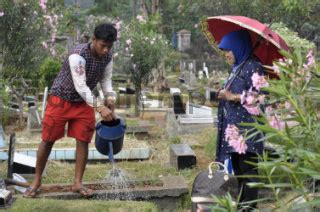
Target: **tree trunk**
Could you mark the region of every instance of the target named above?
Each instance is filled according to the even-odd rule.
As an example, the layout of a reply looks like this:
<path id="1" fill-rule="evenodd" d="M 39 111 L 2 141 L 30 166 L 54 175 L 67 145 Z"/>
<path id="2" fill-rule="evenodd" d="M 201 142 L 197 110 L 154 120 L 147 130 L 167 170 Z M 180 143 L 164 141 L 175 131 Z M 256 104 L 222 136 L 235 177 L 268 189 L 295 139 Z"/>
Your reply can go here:
<path id="1" fill-rule="evenodd" d="M 151 10 L 152 14 L 154 14 L 159 12 L 159 0 L 152 0 L 152 12 Z"/>
<path id="2" fill-rule="evenodd" d="M 24 95 L 20 96 L 17 96 L 17 99 L 19 107 L 19 128 L 23 128 L 24 127 L 24 123 L 23 108 L 23 97 Z"/>
<path id="3" fill-rule="evenodd" d="M 147 20 L 149 16 L 149 12 L 146 2 L 143 0 L 141 0 L 141 7 L 140 7 L 144 17 L 145 17 L 146 21 Z"/>
<path id="4" fill-rule="evenodd" d="M 136 93 L 136 97 L 135 100 L 136 100 L 135 104 L 136 102 L 135 107 L 135 115 L 138 116 L 140 115 L 140 110 L 139 108 L 141 100 L 141 86 L 136 85 L 135 88 Z"/>
<path id="5" fill-rule="evenodd" d="M 137 0 L 133 0 L 131 1 L 132 7 L 132 14 L 133 18 L 135 18 L 137 14 L 136 8 L 137 2 Z"/>

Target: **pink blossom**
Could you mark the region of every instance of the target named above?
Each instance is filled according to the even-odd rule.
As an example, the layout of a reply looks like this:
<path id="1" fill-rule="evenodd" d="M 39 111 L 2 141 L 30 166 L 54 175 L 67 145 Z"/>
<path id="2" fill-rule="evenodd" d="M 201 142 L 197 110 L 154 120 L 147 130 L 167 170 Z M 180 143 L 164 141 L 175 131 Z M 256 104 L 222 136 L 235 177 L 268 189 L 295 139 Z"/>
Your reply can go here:
<path id="1" fill-rule="evenodd" d="M 272 106 L 267 106 L 265 112 L 267 116 L 269 116 L 274 113 L 273 110 Z"/>
<path id="2" fill-rule="evenodd" d="M 136 19 L 140 22 L 146 23 L 144 22 L 146 22 L 145 18 L 141 15 L 137 15 Z"/>
<path id="3" fill-rule="evenodd" d="M 198 24 L 196 24 L 195 23 L 194 28 L 198 28 Z"/>
<path id="4" fill-rule="evenodd" d="M 238 138 L 239 134 L 238 128 L 235 125 L 231 124 L 231 125 L 229 124 L 226 129 L 225 132 L 225 136 L 226 140 L 234 140 Z"/>
<path id="5" fill-rule="evenodd" d="M 275 64 L 274 63 L 272 69 L 273 69 L 275 73 L 279 74 L 280 73 L 280 69 L 279 66 L 278 66 Z"/>
<path id="6" fill-rule="evenodd" d="M 239 139 L 235 142 L 233 142 L 232 146 L 237 153 L 240 154 L 245 154 L 247 149 L 247 144 L 246 144 L 244 139 L 243 136 L 239 136 Z"/>
<path id="7" fill-rule="evenodd" d="M 253 84 L 253 88 L 254 87 L 258 90 L 260 90 L 261 87 L 268 87 L 269 85 L 264 76 L 260 76 L 258 73 L 254 73 L 251 78 Z"/>
<path id="8" fill-rule="evenodd" d="M 306 56 L 308 60 L 306 65 L 305 63 L 303 66 L 305 68 L 307 68 L 314 65 L 315 64 L 315 60 L 313 55 L 313 51 L 311 50 L 310 50 L 307 55 L 308 56 Z"/>
<path id="9" fill-rule="evenodd" d="M 0 17 L 4 16 L 5 13 L 1 11 L 0 13 Z"/>
<path id="10" fill-rule="evenodd" d="M 254 95 L 252 95 L 249 93 L 245 100 L 246 104 L 251 105 L 255 103 L 256 101 L 256 99 Z"/>
<path id="11" fill-rule="evenodd" d="M 290 102 L 286 101 L 285 103 L 285 107 L 286 109 L 290 109 L 291 107 L 291 106 Z"/>
<path id="12" fill-rule="evenodd" d="M 241 154 L 245 154 L 247 149 L 247 145 L 243 136 L 239 134 L 239 130 L 236 126 L 232 124 L 228 124 L 228 125 L 225 131 L 225 138 L 229 145 L 230 146 L 238 153 Z"/>
<path id="13" fill-rule="evenodd" d="M 259 103 L 264 104 L 265 102 L 265 95 L 259 95 L 258 98 Z"/>
<path id="14" fill-rule="evenodd" d="M 284 129 L 285 127 L 285 122 L 282 121 L 275 115 L 271 116 L 269 119 L 269 123 L 271 127 L 277 130 L 281 130 L 280 131 Z"/>
<path id="15" fill-rule="evenodd" d="M 39 3 L 39 5 L 44 12 L 46 11 L 46 1 L 48 0 L 40 0 Z"/>
<path id="16" fill-rule="evenodd" d="M 256 105 L 250 105 L 244 104 L 243 106 L 248 112 L 249 113 L 253 115 L 258 115 L 260 114 L 260 110 L 258 106 Z"/>

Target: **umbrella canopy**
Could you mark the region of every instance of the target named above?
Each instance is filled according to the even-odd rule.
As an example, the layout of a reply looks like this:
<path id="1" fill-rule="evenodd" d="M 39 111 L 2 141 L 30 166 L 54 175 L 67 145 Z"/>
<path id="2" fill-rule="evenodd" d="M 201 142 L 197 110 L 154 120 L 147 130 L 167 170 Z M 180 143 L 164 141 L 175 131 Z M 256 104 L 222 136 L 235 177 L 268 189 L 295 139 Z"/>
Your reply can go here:
<path id="1" fill-rule="evenodd" d="M 264 24 L 261 23 L 257 20 L 242 16 L 215 16 L 208 18 L 201 23 L 203 32 L 207 38 L 210 44 L 215 48 L 217 48 L 217 44 L 221 41 L 222 37 L 230 32 L 242 29 L 248 30 L 250 34 L 253 47 L 259 42 L 259 45 L 255 48 L 254 53 L 260 60 L 264 66 L 265 65 L 272 66 L 273 61 L 284 57 L 279 52 L 280 49 L 287 51 L 289 50 L 289 48 L 285 41 L 276 33 L 274 32 Z"/>

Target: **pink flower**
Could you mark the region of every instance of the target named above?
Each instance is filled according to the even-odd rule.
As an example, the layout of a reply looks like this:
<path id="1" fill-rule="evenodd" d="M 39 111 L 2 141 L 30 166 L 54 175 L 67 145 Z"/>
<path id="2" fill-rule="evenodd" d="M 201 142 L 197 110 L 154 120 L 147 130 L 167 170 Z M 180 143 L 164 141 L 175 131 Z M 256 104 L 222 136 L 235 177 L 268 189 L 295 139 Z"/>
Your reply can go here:
<path id="1" fill-rule="evenodd" d="M 260 114 L 260 110 L 258 106 L 256 105 L 248 105 L 244 104 L 243 106 L 248 112 L 249 113 L 253 115 L 258 115 Z"/>
<path id="2" fill-rule="evenodd" d="M 280 131 L 284 129 L 285 127 L 285 122 L 281 121 L 276 115 L 273 115 L 273 117 L 272 115 L 270 119 L 269 117 L 269 123 L 271 127 L 277 130 L 281 130 Z"/>
<path id="3" fill-rule="evenodd" d="M 253 84 L 253 88 L 254 87 L 258 90 L 260 90 L 261 87 L 268 87 L 269 85 L 264 76 L 260 76 L 258 73 L 254 73 L 251 78 Z"/>
<path id="4" fill-rule="evenodd" d="M 241 154 L 245 154 L 247 149 L 247 145 L 243 136 L 239 134 L 239 130 L 236 126 L 232 124 L 228 124 L 228 125 L 225 131 L 225 138 L 229 145 L 230 146 L 238 153 Z"/>
<path id="5" fill-rule="evenodd" d="M 145 18 L 141 15 L 137 15 L 136 19 L 140 22 L 146 23 L 144 22 L 146 22 Z"/>
<path id="6" fill-rule="evenodd" d="M 274 113 L 273 110 L 272 106 L 267 106 L 265 112 L 267 116 L 272 116 L 270 115 Z"/>
<path id="7" fill-rule="evenodd" d="M 258 98 L 259 103 L 264 104 L 265 102 L 265 95 L 259 95 Z"/>
<path id="8" fill-rule="evenodd" d="M 39 3 L 39 5 L 44 12 L 46 11 L 46 0 L 40 0 Z"/>
<path id="9" fill-rule="evenodd" d="M 254 95 L 252 95 L 249 93 L 245 100 L 246 104 L 251 105 L 255 103 L 256 101 L 256 99 Z"/>
<path id="10" fill-rule="evenodd" d="M 286 109 L 290 109 L 291 107 L 291 106 L 290 102 L 286 101 L 285 103 L 285 107 Z"/>
<path id="11" fill-rule="evenodd" d="M 280 73 L 280 69 L 279 66 L 278 66 L 275 64 L 274 63 L 272 69 L 273 69 L 275 73 L 279 74 Z"/>
<path id="12" fill-rule="evenodd" d="M 310 50 L 307 55 L 308 56 L 306 56 L 308 60 L 306 65 L 305 63 L 303 66 L 305 68 L 307 68 L 314 65 L 315 64 L 315 60 L 313 55 L 313 51 L 311 50 Z"/>
<path id="13" fill-rule="evenodd" d="M 0 17 L 4 16 L 5 13 L 1 11 L 0 13 Z"/>

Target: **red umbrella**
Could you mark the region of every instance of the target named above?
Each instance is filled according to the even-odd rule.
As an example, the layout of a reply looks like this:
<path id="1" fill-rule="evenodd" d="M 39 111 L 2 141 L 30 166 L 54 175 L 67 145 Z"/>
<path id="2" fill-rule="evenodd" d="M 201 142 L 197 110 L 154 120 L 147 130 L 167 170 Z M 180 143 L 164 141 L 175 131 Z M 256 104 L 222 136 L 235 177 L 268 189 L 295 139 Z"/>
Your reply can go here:
<path id="1" fill-rule="evenodd" d="M 279 52 L 280 48 L 288 52 L 289 48 L 285 41 L 276 33 L 274 32 L 264 24 L 261 23 L 257 20 L 242 16 L 213 16 L 215 17 L 210 17 L 203 21 L 202 22 L 202 30 L 206 36 L 211 45 L 215 48 L 217 48 L 217 44 L 221 41 L 222 37 L 230 32 L 242 29 L 245 29 L 249 31 L 251 38 L 252 44 L 254 47 L 256 43 L 260 41 L 260 44 L 255 48 L 254 54 L 259 58 L 263 65 L 272 66 L 272 62 L 283 57 Z"/>

